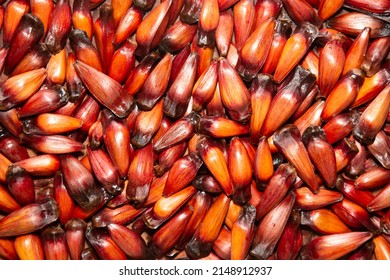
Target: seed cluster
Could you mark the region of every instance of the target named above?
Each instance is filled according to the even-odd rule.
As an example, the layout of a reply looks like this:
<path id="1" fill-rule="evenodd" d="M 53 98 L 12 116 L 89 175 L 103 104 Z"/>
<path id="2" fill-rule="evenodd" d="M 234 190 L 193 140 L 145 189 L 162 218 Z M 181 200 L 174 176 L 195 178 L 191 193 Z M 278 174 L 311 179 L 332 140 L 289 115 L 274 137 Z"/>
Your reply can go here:
<path id="1" fill-rule="evenodd" d="M 390 259 L 390 22 L 390 2 L 385 0 L 103 0 L 0 0 L 0 26 L 2 37 L 0 54 L 0 259 L 231 259 L 235 260 L 254 259 Z"/>

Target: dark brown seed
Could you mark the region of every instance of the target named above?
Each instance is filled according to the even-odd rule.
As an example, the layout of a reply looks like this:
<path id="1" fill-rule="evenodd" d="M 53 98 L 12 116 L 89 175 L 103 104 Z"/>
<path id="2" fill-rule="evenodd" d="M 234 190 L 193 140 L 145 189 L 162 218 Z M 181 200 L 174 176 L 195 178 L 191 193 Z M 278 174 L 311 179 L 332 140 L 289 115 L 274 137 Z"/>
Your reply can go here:
<path id="1" fill-rule="evenodd" d="M 199 225 L 205 216 L 210 206 L 212 201 L 212 197 L 205 192 L 201 191 L 195 194 L 188 203 L 189 206 L 192 207 L 193 211 L 192 215 L 184 229 L 180 237 L 175 246 L 176 249 L 180 250 L 184 249 L 184 247 L 190 240 L 197 229 Z"/>
<path id="2" fill-rule="evenodd" d="M 152 182 L 153 178 L 153 162 L 154 158 L 153 143 L 149 143 L 149 144 L 142 148 L 135 150 L 129 169 L 128 176 L 129 180 L 127 188 L 127 197 L 131 203 L 133 203 L 136 205 L 141 205 L 146 199 L 148 195 L 150 186 Z"/>
<path id="3" fill-rule="evenodd" d="M 309 22 L 313 24 L 314 25 L 318 26 L 321 24 L 321 20 L 318 15 L 314 8 L 308 3 L 304 0 L 293 1 L 291 0 L 282 0 L 283 4 L 283 6 L 288 14 L 291 18 L 297 25 L 301 25 L 305 23 L 305 22 Z"/>
<path id="4" fill-rule="evenodd" d="M 288 164 L 280 164 L 274 173 L 261 196 L 260 201 L 256 208 L 256 220 L 259 220 L 275 207 L 285 197 L 289 190 L 292 186 L 296 179 L 296 171 L 292 165 Z"/>
<path id="5" fill-rule="evenodd" d="M 362 64 L 362 70 L 365 71 L 366 75 L 369 77 L 373 76 L 374 74 L 378 72 L 382 63 L 386 57 L 390 50 L 390 38 L 388 37 L 381 37 L 383 38 L 379 38 L 375 39 L 372 43 L 370 43 L 367 50 L 366 55 Z"/>
<path id="6" fill-rule="evenodd" d="M 98 258 L 98 257 L 93 249 L 89 247 L 88 247 L 84 249 L 83 250 L 81 254 L 81 259 L 84 260 L 97 260 Z M 99 4 L 101 4 L 102 1 L 103 0 L 98 0 L 101 1 Z"/>
<path id="7" fill-rule="evenodd" d="M 87 150 L 88 156 L 91 166 L 93 173 L 104 189 L 108 192 L 113 195 L 117 195 L 122 192 L 123 188 L 122 184 L 120 182 L 118 173 L 109 156 L 101 149 L 93 150 L 88 145 Z"/>
<path id="8" fill-rule="evenodd" d="M 63 229 L 59 227 L 52 226 L 45 229 L 42 233 L 42 240 L 43 250 L 45 255 L 45 259 L 50 260 L 68 260 L 68 247 L 66 241 L 65 233 Z"/>
<path id="9" fill-rule="evenodd" d="M 248 120 L 250 116 L 250 96 L 249 92 L 244 83 L 241 79 L 239 75 L 236 71 L 230 64 L 227 59 L 221 58 L 219 61 L 218 79 L 221 98 L 223 104 L 232 119 L 240 122 L 244 122 Z"/>
<path id="10" fill-rule="evenodd" d="M 372 155 L 376 158 L 383 167 L 387 169 L 390 169 L 390 137 L 382 130 L 383 131 L 379 131 L 375 138 L 374 142 L 370 145 L 369 144 L 368 149 Z"/>
<path id="11" fill-rule="evenodd" d="M 382 21 L 371 16 L 367 14 L 356 12 L 352 12 L 348 13 L 342 14 L 332 18 L 327 21 L 327 26 L 335 29 L 345 34 L 353 37 L 357 37 L 363 29 L 367 27 L 371 28 L 370 38 L 374 38 L 381 37 L 385 37 L 390 35 L 389 23 Z"/>
<path id="12" fill-rule="evenodd" d="M 159 46 L 163 51 L 171 53 L 176 53 L 183 49 L 187 45 L 191 42 L 195 34 L 197 29 L 197 25 L 190 25 L 182 22 L 182 21 L 178 21 L 168 28 L 163 37 Z"/>
<path id="13" fill-rule="evenodd" d="M 90 226 L 88 226 L 85 233 L 86 238 L 92 246 L 96 252 L 99 257 L 104 260 L 127 260 L 126 256 L 123 251 L 119 248 L 113 240 L 108 233 L 101 229 L 94 228 Z"/>
<path id="14" fill-rule="evenodd" d="M 345 198 L 341 201 L 331 205 L 331 210 L 349 227 L 356 230 L 360 230 L 365 228 L 375 233 L 375 227 L 370 218 L 368 211 L 359 205 Z"/>
<path id="15" fill-rule="evenodd" d="M 386 212 L 382 217 L 380 220 L 380 227 L 383 232 L 383 233 L 388 234 L 390 231 L 390 212 L 388 211 L 386 211 Z M 388 192 L 388 191 L 389 190 L 385 191 Z M 387 188 L 388 190 L 388 185 Z"/>
<path id="16" fill-rule="evenodd" d="M 27 205 L 35 202 L 35 186 L 32 177 L 26 171 L 26 170 L 18 166 L 10 165 L 8 168 L 6 176 L 8 184 L 8 189 L 15 199 L 22 205 Z"/>
<path id="17" fill-rule="evenodd" d="M 21 145 L 18 139 L 10 134 L 4 129 L 3 130 L 0 126 L 0 152 L 12 162 L 17 162 L 26 159 L 30 157 L 27 149 L 25 146 Z"/>
<path id="18" fill-rule="evenodd" d="M 339 114 L 328 121 L 326 123 L 323 127 L 324 132 L 325 130 L 326 137 L 329 143 L 333 144 L 344 138 L 350 134 L 350 133 L 358 122 L 360 115 L 355 111 Z"/>
<path id="19" fill-rule="evenodd" d="M 156 152 L 160 152 L 163 150 L 173 146 L 191 138 L 195 133 L 196 128 L 200 118 L 199 114 L 195 112 L 191 112 L 191 113 L 184 117 L 175 121 L 167 131 L 157 140 L 153 147 Z"/>
<path id="20" fill-rule="evenodd" d="M 164 188 L 163 195 L 165 196 L 169 196 L 176 192 L 181 190 L 187 186 L 195 177 L 199 169 L 203 163 L 199 156 L 194 153 L 190 153 L 175 162 L 171 168 L 168 173 L 168 177 Z"/>
<path id="21" fill-rule="evenodd" d="M 39 18 L 32 14 L 27 13 L 21 18 L 10 43 L 7 56 L 5 62 L 5 68 L 4 70 L 6 74 L 12 73 L 14 69 L 22 59 L 29 50 L 31 48 L 40 40 L 44 32 L 44 28 L 43 24 Z"/>
<path id="22" fill-rule="evenodd" d="M 372 258 L 374 246 L 372 240 L 370 240 L 366 242 L 357 249 L 350 254 L 349 254 L 347 259 L 350 260 L 371 260 Z"/>
<path id="23" fill-rule="evenodd" d="M 52 55 L 51 54 L 48 49 L 44 43 L 39 43 L 35 45 L 35 46 L 31 48 L 27 54 L 23 57 L 14 70 L 11 75 L 13 76 L 26 72 L 46 67 Z"/>
<path id="24" fill-rule="evenodd" d="M 26 101 L 18 112 L 19 117 L 22 118 L 26 117 L 54 111 L 65 105 L 69 99 L 69 95 L 67 91 L 62 87 L 58 88 L 40 90 L 33 95 Z"/>
<path id="25" fill-rule="evenodd" d="M 180 20 L 188 24 L 192 24 L 196 23 L 199 19 L 199 16 L 202 5 L 203 0 L 185 0 L 183 7 L 180 13 Z"/>
<path id="26" fill-rule="evenodd" d="M 280 239 L 277 246 L 277 259 L 282 260 L 291 260 L 295 259 L 298 255 L 302 245 L 303 239 L 302 231 L 300 227 L 300 212 L 297 210 L 293 210 Z"/>
<path id="27" fill-rule="evenodd" d="M 179 239 L 194 211 L 188 206 L 180 211 L 174 216 L 165 224 L 154 234 L 149 248 L 154 256 L 158 258 L 167 253 L 173 248 Z"/>
<path id="28" fill-rule="evenodd" d="M 270 211 L 264 217 L 259 224 L 256 230 L 253 242 L 249 253 L 254 257 L 258 259 L 267 259 L 273 252 L 275 248 L 277 243 L 282 235 L 284 229 L 290 216 L 294 203 L 295 199 L 295 195 L 292 193 L 290 193 L 285 196 L 285 198 Z"/>
<path id="29" fill-rule="evenodd" d="M 185 152 L 187 148 L 187 144 L 186 142 L 182 142 L 180 143 L 175 145 L 160 152 L 158 156 L 158 162 L 154 167 L 154 171 L 158 177 L 162 175 L 167 171 L 171 169 L 171 168 L 177 160 L 181 158 Z"/>
<path id="30" fill-rule="evenodd" d="M 277 131 L 274 137 L 274 143 L 278 149 L 283 155 L 296 169 L 298 175 L 309 187 L 314 193 L 318 191 L 319 186 L 314 172 L 314 168 L 312 164 L 306 149 L 302 143 L 299 131 L 294 125 L 286 125 L 281 129 Z"/>
<path id="31" fill-rule="evenodd" d="M 163 95 L 167 89 L 173 61 L 174 56 L 168 53 L 162 58 L 148 76 L 144 82 L 142 86 L 142 91 L 138 94 L 137 98 L 137 102 L 138 106 L 142 109 L 148 110 L 152 109 L 157 102 Z"/>
<path id="32" fill-rule="evenodd" d="M 333 147 L 329 143 L 326 138 L 325 131 L 321 127 L 315 126 L 309 126 L 302 135 L 302 140 L 306 147 L 310 158 L 316 168 L 325 182 L 328 187 L 333 187 L 336 182 L 337 171 L 336 160 L 334 153 Z"/>
<path id="33" fill-rule="evenodd" d="M 148 251 L 144 239 L 138 234 L 132 230 L 124 226 L 114 223 L 110 223 L 107 228 L 110 235 L 113 240 L 124 253 L 131 259 L 145 259 L 148 255 Z"/>
<path id="34" fill-rule="evenodd" d="M 66 136 L 62 135 L 38 135 L 40 134 L 33 135 L 23 134 L 20 135 L 20 140 L 22 144 L 28 145 L 35 150 L 43 153 L 52 154 L 64 154 L 76 152 L 81 151 L 85 146 L 81 143 L 71 139 Z"/>
<path id="35" fill-rule="evenodd" d="M 223 191 L 223 190 L 216 180 L 215 180 L 213 176 L 209 175 L 198 175 L 192 182 L 193 184 L 198 190 L 207 192 L 208 193 L 219 193 Z"/>
<path id="36" fill-rule="evenodd" d="M 110 157 L 114 165 L 117 169 L 121 177 L 124 178 L 127 176 L 133 151 L 133 148 L 130 141 L 130 132 L 127 128 L 123 120 L 115 117 L 111 112 L 107 110 L 103 110 L 101 115 L 102 125 L 102 136 L 105 146 Z"/>
<path id="37" fill-rule="evenodd" d="M 144 11 L 149 11 L 153 6 L 156 0 L 134 0 L 133 2 L 136 7 Z"/>
<path id="38" fill-rule="evenodd" d="M 69 251 L 70 256 L 72 260 L 80 260 L 85 243 L 85 232 L 87 225 L 83 220 L 79 219 L 70 219 L 65 225 L 65 235 L 67 244 Z"/>
<path id="39" fill-rule="evenodd" d="M 50 16 L 49 20 L 47 33 L 44 41 L 51 53 L 55 54 L 61 51 L 65 47 L 68 36 L 71 30 L 72 25 L 71 14 L 71 8 L 68 0 L 61 0 L 57 2 L 57 3 L 53 11 Z"/>
<path id="40" fill-rule="evenodd" d="M 348 175 L 352 178 L 356 177 L 360 175 L 364 172 L 365 168 L 365 163 L 367 159 L 368 154 L 366 148 L 360 142 L 356 141 L 355 142 L 355 143 L 358 149 L 358 153 L 351 160 L 346 168 L 346 171 Z"/>
<path id="41" fill-rule="evenodd" d="M 69 93 L 69 100 L 73 102 L 75 102 L 83 97 L 85 94 L 86 89 L 75 69 L 74 64 L 76 61 L 76 56 L 74 52 L 69 52 L 68 55 L 67 59 L 66 72 L 66 87 Z"/>
<path id="42" fill-rule="evenodd" d="M 103 105 L 110 109 L 114 114 L 120 118 L 127 117 L 133 109 L 135 104 L 132 96 L 127 93 L 119 83 L 108 76 L 98 71 L 94 68 L 80 61 L 76 61 L 74 66 L 81 79 L 85 85 L 94 97 Z"/>
<path id="43" fill-rule="evenodd" d="M 72 155 L 62 155 L 61 160 L 61 167 L 63 175 L 63 179 L 70 196 L 84 209 L 90 209 L 97 205 L 100 201 L 101 196 L 103 196 L 101 187 L 97 186 L 94 178 L 92 174 L 77 158 Z"/>
<path id="44" fill-rule="evenodd" d="M 193 87 L 195 82 L 196 76 L 196 72 L 199 58 L 196 53 L 191 53 L 186 60 L 182 66 L 175 79 L 172 83 L 165 95 L 164 102 L 163 110 L 166 115 L 174 119 L 178 119 L 184 116 L 187 110 L 190 100 Z"/>

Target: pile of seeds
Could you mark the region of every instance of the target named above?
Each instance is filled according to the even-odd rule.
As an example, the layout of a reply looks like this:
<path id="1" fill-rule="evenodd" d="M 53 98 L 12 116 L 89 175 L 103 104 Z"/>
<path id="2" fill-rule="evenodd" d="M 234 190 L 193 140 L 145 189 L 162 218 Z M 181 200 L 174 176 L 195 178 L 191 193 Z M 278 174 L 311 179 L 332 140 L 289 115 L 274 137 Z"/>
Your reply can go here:
<path id="1" fill-rule="evenodd" d="M 351 259 L 390 259 L 390 59 L 390 1 L 384 0 L 109 0 L 9 0 L 0 2 L 1 43 L 0 48 L 1 83 L 0 88 L 0 259 Z"/>

